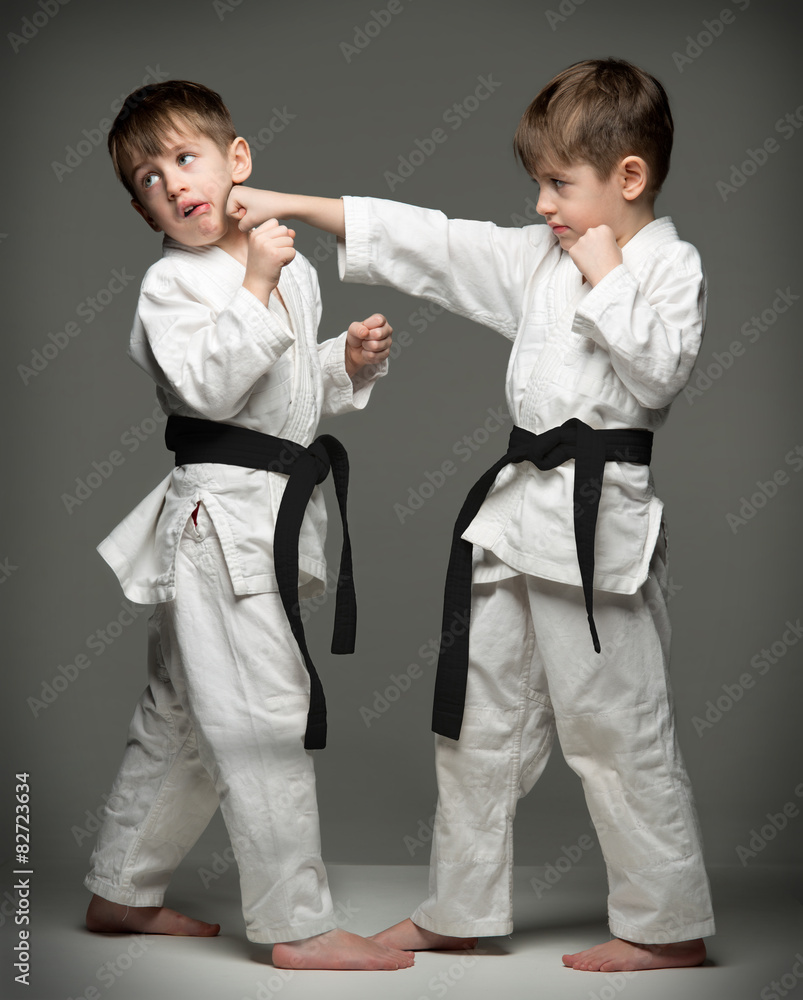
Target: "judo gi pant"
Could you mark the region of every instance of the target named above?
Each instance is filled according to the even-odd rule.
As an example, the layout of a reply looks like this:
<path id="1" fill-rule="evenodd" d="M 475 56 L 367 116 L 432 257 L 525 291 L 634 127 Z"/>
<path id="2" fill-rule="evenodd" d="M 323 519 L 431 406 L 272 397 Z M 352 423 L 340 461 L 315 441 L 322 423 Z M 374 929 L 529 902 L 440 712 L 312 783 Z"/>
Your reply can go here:
<path id="1" fill-rule="evenodd" d="M 429 930 L 453 936 L 500 935 L 512 932 L 512 827 L 518 799 L 528 793 L 545 768 L 556 730 L 566 761 L 579 776 L 607 866 L 609 923 L 613 935 L 638 943 L 666 943 L 698 938 L 714 932 L 709 886 L 703 864 L 700 835 L 689 782 L 676 740 L 667 671 L 670 631 L 666 605 L 665 545 L 661 542 L 653 555 L 649 578 L 635 596 L 594 592 L 594 613 L 602 646 L 601 656 L 592 649 L 581 589 L 521 574 L 495 583 L 474 584 L 470 630 L 470 657 L 465 714 L 459 741 L 436 735 L 436 766 L 439 796 L 433 835 L 428 899 L 412 915 L 413 922 Z"/>
<path id="2" fill-rule="evenodd" d="M 181 540 L 176 563 L 176 599 L 157 606 L 149 626 L 149 684 L 136 707 L 121 768 L 114 784 L 85 885 L 103 898 L 133 906 L 161 905 L 171 875 L 220 806 L 238 866 L 247 936 L 252 941 L 266 943 L 301 939 L 336 927 L 326 874 L 320 855 L 320 838 L 312 755 L 302 747 L 309 704 L 309 678 L 277 592 L 235 597 L 218 536 L 203 506 L 198 509 L 198 527 L 189 518 Z"/>

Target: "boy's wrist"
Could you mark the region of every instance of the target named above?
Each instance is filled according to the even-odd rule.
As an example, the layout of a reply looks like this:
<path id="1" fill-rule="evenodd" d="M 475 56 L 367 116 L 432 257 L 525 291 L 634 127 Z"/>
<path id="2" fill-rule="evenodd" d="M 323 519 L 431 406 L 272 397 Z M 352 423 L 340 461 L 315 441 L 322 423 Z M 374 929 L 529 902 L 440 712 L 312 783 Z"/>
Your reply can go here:
<path id="1" fill-rule="evenodd" d="M 247 272 L 241 286 L 252 294 L 268 308 L 271 294 L 276 286 L 262 276 L 256 275 L 249 275 Z"/>
<path id="2" fill-rule="evenodd" d="M 304 222 L 302 217 L 296 209 L 299 196 L 296 196 L 282 192 L 270 192 L 272 215 L 279 219 L 297 219 Z"/>

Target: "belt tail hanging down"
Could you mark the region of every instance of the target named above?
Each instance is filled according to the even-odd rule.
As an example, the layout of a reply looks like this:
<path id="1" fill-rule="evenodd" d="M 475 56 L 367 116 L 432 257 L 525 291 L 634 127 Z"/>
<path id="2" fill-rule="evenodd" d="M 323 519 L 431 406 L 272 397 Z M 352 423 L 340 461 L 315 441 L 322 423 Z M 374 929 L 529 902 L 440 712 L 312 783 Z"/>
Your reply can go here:
<path id="1" fill-rule="evenodd" d="M 432 725 L 433 732 L 455 739 L 459 738 L 464 708 L 468 669 L 473 544 L 461 537 L 478 512 L 500 471 L 509 464 L 530 461 L 541 471 L 553 469 L 571 459 L 576 459 L 573 495 L 575 541 L 587 615 L 594 649 L 598 654 L 601 648 L 593 616 L 594 539 L 605 463 L 615 461 L 649 465 L 653 432 L 641 430 L 595 430 L 575 417 L 558 426 L 538 435 L 515 426 L 511 432 L 508 452 L 483 475 L 470 491 L 455 524 L 446 581 L 439 658 L 436 678 Z"/>
<path id="2" fill-rule="evenodd" d="M 274 564 L 280 597 L 293 635 L 298 645 L 310 678 L 310 701 L 304 745 L 308 749 L 323 749 L 326 744 L 326 706 L 323 688 L 308 649 L 298 600 L 299 538 L 305 512 L 315 486 L 323 481 L 331 468 L 342 524 L 343 538 L 337 588 L 334 628 L 331 651 L 336 654 L 353 653 L 355 644 L 356 628 L 356 598 L 354 588 L 351 547 L 347 521 L 348 459 L 344 446 L 331 435 L 320 435 L 306 448 L 298 443 L 245 428 L 194 418 L 170 416 L 165 435 L 168 448 L 176 453 L 176 465 L 212 462 L 285 473 L 288 477 L 277 516 L 274 537 Z"/>

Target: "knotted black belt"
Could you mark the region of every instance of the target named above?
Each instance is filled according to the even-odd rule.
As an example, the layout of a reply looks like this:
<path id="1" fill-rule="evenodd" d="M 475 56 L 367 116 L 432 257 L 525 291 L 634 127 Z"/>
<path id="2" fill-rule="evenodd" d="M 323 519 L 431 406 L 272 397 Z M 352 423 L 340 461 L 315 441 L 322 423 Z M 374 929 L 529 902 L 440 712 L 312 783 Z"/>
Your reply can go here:
<path id="1" fill-rule="evenodd" d="M 594 539 L 605 463 L 609 461 L 650 464 L 653 433 L 649 431 L 628 429 L 596 430 L 574 417 L 560 426 L 537 435 L 514 425 L 507 452 L 471 489 L 456 521 L 446 582 L 443 619 L 435 692 L 432 729 L 435 733 L 455 739 L 459 738 L 464 708 L 468 668 L 473 544 L 461 537 L 477 514 L 499 472 L 508 464 L 529 461 L 542 471 L 551 470 L 571 459 L 575 459 L 574 499 L 574 523 L 576 547 L 589 625 L 595 651 L 601 650 L 593 615 Z"/>
<path id="2" fill-rule="evenodd" d="M 165 436 L 167 448 L 175 452 L 177 466 L 199 463 L 217 463 L 281 473 L 289 476 L 278 511 L 274 536 L 274 563 L 279 592 L 291 629 L 301 651 L 310 679 L 310 703 L 304 745 L 306 749 L 322 749 L 326 743 L 326 705 L 322 686 L 308 650 L 298 603 L 298 551 L 300 531 L 306 508 L 315 486 L 325 479 L 331 468 L 343 529 L 343 539 L 337 587 L 334 628 L 331 650 L 334 654 L 353 653 L 356 631 L 356 603 L 347 519 L 348 459 L 344 446 L 331 435 L 321 435 L 308 446 L 241 427 L 195 418 L 169 416 Z"/>

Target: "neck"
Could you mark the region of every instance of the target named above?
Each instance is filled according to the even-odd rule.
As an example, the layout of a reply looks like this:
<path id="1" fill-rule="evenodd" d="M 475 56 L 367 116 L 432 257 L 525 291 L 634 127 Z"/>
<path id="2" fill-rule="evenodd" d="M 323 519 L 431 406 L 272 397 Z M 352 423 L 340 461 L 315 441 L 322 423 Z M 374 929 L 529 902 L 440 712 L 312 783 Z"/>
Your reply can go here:
<path id="1" fill-rule="evenodd" d="M 621 248 L 638 232 L 647 225 L 655 220 L 654 208 L 652 203 L 637 207 L 633 205 L 633 211 L 628 213 L 627 217 L 623 221 L 617 236 L 617 245 Z"/>
<path id="2" fill-rule="evenodd" d="M 240 231 L 236 221 L 231 220 L 229 227 L 225 235 L 213 244 L 224 250 L 236 259 L 245 267 L 247 263 L 248 249 L 248 234 Z"/>

